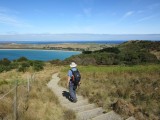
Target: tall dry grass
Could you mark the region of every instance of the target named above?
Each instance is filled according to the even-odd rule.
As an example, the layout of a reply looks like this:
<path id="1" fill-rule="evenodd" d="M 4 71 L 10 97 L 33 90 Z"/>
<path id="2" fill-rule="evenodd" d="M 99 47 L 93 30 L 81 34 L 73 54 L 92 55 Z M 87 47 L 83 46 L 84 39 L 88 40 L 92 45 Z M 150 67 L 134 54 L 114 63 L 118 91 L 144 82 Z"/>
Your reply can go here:
<path id="1" fill-rule="evenodd" d="M 160 101 L 159 103 L 160 95 L 160 65 L 158 64 L 156 65 L 148 65 L 126 66 L 79 66 L 78 68 L 81 72 L 82 78 L 81 85 L 77 92 L 85 97 L 88 97 L 90 102 L 96 103 L 99 106 L 103 107 L 106 111 L 106 112 L 112 109 L 113 109 L 120 114 L 127 118 L 127 117 L 132 115 L 136 117 L 138 119 L 149 119 L 153 119 L 158 120 L 160 117 Z M 60 84 L 63 86 L 66 86 L 67 77 L 67 73 L 70 68 L 66 66 L 61 72 L 60 76 L 61 78 Z"/>
<path id="2" fill-rule="evenodd" d="M 4 95 L 5 93 L 14 87 L 15 82 L 18 78 L 19 87 L 18 85 L 18 107 L 17 105 L 18 113 L 18 119 L 23 120 L 74 120 L 75 118 L 75 113 L 72 113 L 72 115 L 67 115 L 72 111 L 70 111 L 66 109 L 61 106 L 58 99 L 52 91 L 46 85 L 51 79 L 52 74 L 58 72 L 60 69 L 60 67 L 53 66 L 48 63 L 46 63 L 46 65 L 43 71 L 41 71 L 33 73 L 33 70 L 31 69 L 24 73 L 18 72 L 14 70 L 8 72 L 4 72 L 0 74 L 0 96 Z M 9 93 L 4 99 L 0 100 L 0 119 L 2 118 L 9 119 L 13 119 L 13 104 L 14 92 Z M 31 82 L 31 88 L 29 93 L 28 95 L 27 88 L 27 80 L 28 76 L 33 75 L 34 73 L 34 78 Z"/>

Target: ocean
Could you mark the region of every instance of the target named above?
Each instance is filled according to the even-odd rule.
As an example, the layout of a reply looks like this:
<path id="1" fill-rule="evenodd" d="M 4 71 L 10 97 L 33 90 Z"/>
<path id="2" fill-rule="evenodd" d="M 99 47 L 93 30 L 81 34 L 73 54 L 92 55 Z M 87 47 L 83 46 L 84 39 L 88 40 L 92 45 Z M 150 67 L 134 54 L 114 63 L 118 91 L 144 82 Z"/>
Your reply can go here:
<path id="1" fill-rule="evenodd" d="M 77 41 L 0 41 L 0 44 L 17 43 L 18 44 L 56 44 L 71 43 L 75 43 L 86 44 L 90 43 L 105 44 L 120 44 L 127 41 L 128 40 L 108 40 L 104 41 L 106 40 L 101 41 L 103 40 L 89 41 L 84 41 L 78 40 L 80 41 L 75 40 Z"/>
<path id="2" fill-rule="evenodd" d="M 24 49 L 1 49 L 0 52 L 0 60 L 4 58 L 6 58 L 10 60 L 14 60 L 19 58 L 22 57 L 22 56 L 27 58 L 31 60 L 38 60 L 45 61 L 54 60 L 56 59 L 63 60 L 73 55 L 76 55 L 81 53 L 82 52 L 74 51 L 68 51 L 52 50 L 40 50 Z"/>
<path id="3" fill-rule="evenodd" d="M 45 61 L 54 60 L 56 59 L 63 60 L 73 55 L 81 54 L 81 52 L 75 51 L 68 51 L 52 50 L 45 50 L 23 49 L 1 49 L 0 52 L 0 60 L 4 58 L 6 58 L 10 60 L 14 60 L 19 58 L 23 56 L 31 60 L 40 60 Z M 86 44 L 90 43 L 105 44 L 120 44 L 124 42 L 125 42 L 125 40 L 109 41 L 104 41 L 98 40 L 100 41 L 0 41 L 0 44 L 7 44 L 11 43 L 20 44 L 54 44 L 71 43 L 77 43 Z"/>

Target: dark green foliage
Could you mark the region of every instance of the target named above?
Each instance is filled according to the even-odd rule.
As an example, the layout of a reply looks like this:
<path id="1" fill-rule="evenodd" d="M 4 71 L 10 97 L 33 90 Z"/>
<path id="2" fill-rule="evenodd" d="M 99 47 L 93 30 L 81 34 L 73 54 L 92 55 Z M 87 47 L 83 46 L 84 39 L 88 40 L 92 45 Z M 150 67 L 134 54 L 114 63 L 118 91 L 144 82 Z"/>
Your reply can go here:
<path id="1" fill-rule="evenodd" d="M 25 57 L 20 57 L 20 58 L 16 60 L 19 62 L 27 61 L 29 60 Z"/>
<path id="2" fill-rule="evenodd" d="M 27 68 L 25 67 L 20 66 L 18 69 L 18 72 L 26 72 Z"/>
<path id="3" fill-rule="evenodd" d="M 81 53 L 86 54 L 91 54 L 93 52 L 91 51 L 84 51 Z"/>
<path id="4" fill-rule="evenodd" d="M 109 48 L 105 48 L 101 50 L 95 51 L 97 54 L 97 52 L 100 53 L 102 52 L 113 53 L 117 54 L 121 52 L 120 51 L 117 47 L 107 47 Z"/>
<path id="5" fill-rule="evenodd" d="M 30 67 L 30 64 L 27 62 L 22 62 L 21 65 L 23 67 Z"/>
<path id="6" fill-rule="evenodd" d="M 140 52 L 138 56 L 141 61 L 141 62 L 145 63 L 143 62 L 155 63 L 153 62 L 158 62 L 158 61 L 155 55 L 152 54 L 148 52 Z"/>
<path id="7" fill-rule="evenodd" d="M 11 62 L 10 66 L 12 68 L 10 69 L 15 69 L 19 67 L 19 63 L 17 62 Z"/>
<path id="8" fill-rule="evenodd" d="M 118 64 L 118 60 L 117 62 L 118 56 L 116 54 L 110 53 L 97 53 L 93 54 L 93 55 L 95 59 L 97 64 L 100 65 L 113 65 Z"/>
<path id="9" fill-rule="evenodd" d="M 19 67 L 18 70 L 20 72 L 26 72 L 27 68 L 31 66 L 30 65 L 28 62 L 21 62 Z"/>
<path id="10" fill-rule="evenodd" d="M 5 58 L 1 60 L 0 61 L 0 65 L 9 66 L 11 62 L 11 61 L 6 58 Z"/>
<path id="11" fill-rule="evenodd" d="M 1 60 L 0 61 L 0 72 L 7 71 L 11 70 L 12 69 L 11 62 L 11 61 L 6 58 L 5 58 Z"/>
<path id="12" fill-rule="evenodd" d="M 160 42 L 146 41 L 131 41 L 120 44 L 116 47 L 110 47 L 95 51 L 83 51 L 82 54 L 70 57 L 63 62 L 69 64 L 71 61 L 75 61 L 77 64 L 86 65 L 114 65 L 121 64 L 132 65 L 150 63 L 158 63 L 158 60 L 156 56 L 149 51 L 160 51 Z"/>
<path id="13" fill-rule="evenodd" d="M 33 65 L 33 69 L 36 71 L 38 71 L 43 70 L 44 66 L 44 63 L 40 61 L 34 61 Z"/>
<path id="14" fill-rule="evenodd" d="M 0 61 L 0 72 L 12 70 L 10 69 L 17 69 L 17 71 L 22 72 L 26 72 L 29 67 L 33 67 L 34 70 L 37 71 L 43 70 L 44 62 L 40 61 L 34 61 L 28 60 L 28 59 L 24 57 L 20 57 L 20 58 L 16 60 L 10 61 L 9 60 L 5 58 L 1 60 Z"/>
<path id="15" fill-rule="evenodd" d="M 4 65 L 0 65 L 0 72 L 6 71 L 5 70 L 5 66 Z"/>
<path id="16" fill-rule="evenodd" d="M 0 72 L 7 71 L 8 71 L 12 69 L 11 66 L 8 66 L 0 65 Z"/>

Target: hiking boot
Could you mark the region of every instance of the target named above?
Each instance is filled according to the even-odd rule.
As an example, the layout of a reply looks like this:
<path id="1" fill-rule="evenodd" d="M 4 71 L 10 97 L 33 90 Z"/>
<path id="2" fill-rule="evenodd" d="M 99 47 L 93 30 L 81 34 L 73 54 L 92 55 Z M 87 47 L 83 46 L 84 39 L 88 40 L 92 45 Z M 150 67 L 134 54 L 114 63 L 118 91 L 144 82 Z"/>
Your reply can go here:
<path id="1" fill-rule="evenodd" d="M 73 103 L 76 103 L 77 101 L 78 100 L 73 100 Z"/>

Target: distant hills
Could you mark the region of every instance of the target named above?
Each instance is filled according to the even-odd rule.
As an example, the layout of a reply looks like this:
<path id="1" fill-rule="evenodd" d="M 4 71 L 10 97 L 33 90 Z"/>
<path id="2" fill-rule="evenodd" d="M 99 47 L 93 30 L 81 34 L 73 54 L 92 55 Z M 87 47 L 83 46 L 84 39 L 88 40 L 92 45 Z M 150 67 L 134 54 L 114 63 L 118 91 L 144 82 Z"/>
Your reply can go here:
<path id="1" fill-rule="evenodd" d="M 83 53 L 79 55 L 73 56 L 69 58 L 68 58 L 63 62 L 68 63 L 71 61 L 75 61 L 77 64 L 86 65 L 126 65 L 144 64 L 147 63 L 159 63 L 160 61 L 160 41 L 148 41 L 136 40 L 132 40 L 134 41 L 129 41 L 113 47 L 107 47 L 100 50 L 94 51 L 83 51 Z"/>

